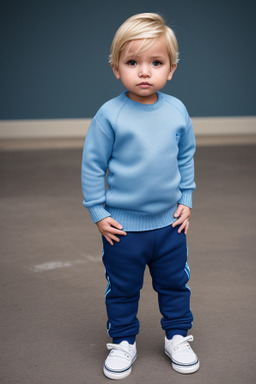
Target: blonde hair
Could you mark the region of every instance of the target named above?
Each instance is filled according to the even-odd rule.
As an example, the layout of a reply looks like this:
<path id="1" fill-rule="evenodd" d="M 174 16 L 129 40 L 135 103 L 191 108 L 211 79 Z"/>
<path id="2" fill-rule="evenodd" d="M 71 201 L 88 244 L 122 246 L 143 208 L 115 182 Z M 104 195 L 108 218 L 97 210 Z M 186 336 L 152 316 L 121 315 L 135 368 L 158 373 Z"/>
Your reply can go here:
<path id="1" fill-rule="evenodd" d="M 178 45 L 176 37 L 172 29 L 166 25 L 165 21 L 159 14 L 153 13 L 141 13 L 133 16 L 126 20 L 119 28 L 116 33 L 112 42 L 109 58 L 109 63 L 117 68 L 118 66 L 120 55 L 127 43 L 136 40 L 143 39 L 145 40 L 140 47 L 140 51 L 148 49 L 153 44 L 154 40 L 165 34 L 170 64 L 177 64 L 179 60 Z"/>

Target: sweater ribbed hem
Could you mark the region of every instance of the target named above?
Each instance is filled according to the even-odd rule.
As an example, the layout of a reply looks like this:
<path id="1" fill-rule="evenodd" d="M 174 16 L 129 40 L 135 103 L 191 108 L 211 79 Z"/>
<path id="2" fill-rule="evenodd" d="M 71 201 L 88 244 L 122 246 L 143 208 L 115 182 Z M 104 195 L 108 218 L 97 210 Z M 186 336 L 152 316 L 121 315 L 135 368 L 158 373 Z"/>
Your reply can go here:
<path id="1" fill-rule="evenodd" d="M 150 215 L 128 210 L 113 208 L 106 206 L 106 210 L 110 213 L 112 218 L 114 219 L 123 226 L 123 230 L 129 232 L 136 232 L 152 230 L 162 228 L 172 224 L 176 220 L 173 216 L 178 206 L 176 205 L 169 210 L 164 212 L 157 215 Z"/>
<path id="2" fill-rule="evenodd" d="M 103 205 L 98 205 L 88 208 L 91 218 L 94 224 L 95 223 L 99 221 L 104 219 L 105 218 L 110 216 L 110 213 L 105 209 Z"/>
<path id="3" fill-rule="evenodd" d="M 182 204 L 191 208 L 192 210 L 192 195 L 193 191 L 189 191 L 187 192 L 182 192 L 182 195 L 180 201 L 179 199 L 179 204 Z"/>

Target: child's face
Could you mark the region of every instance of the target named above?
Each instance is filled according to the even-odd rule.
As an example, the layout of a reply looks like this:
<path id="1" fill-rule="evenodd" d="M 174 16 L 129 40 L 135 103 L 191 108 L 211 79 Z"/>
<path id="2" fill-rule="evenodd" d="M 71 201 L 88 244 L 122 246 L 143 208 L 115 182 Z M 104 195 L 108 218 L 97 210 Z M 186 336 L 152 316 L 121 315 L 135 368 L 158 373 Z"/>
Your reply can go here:
<path id="1" fill-rule="evenodd" d="M 133 100 L 145 104 L 151 104 L 157 101 L 157 91 L 163 88 L 167 81 L 171 79 L 177 66 L 176 64 L 171 66 L 168 54 L 165 36 L 161 36 L 146 50 L 138 53 L 143 40 L 134 40 L 127 44 L 120 56 L 118 70 L 116 67 L 112 66 L 115 75 L 117 79 L 120 79 L 128 91 L 128 96 Z"/>

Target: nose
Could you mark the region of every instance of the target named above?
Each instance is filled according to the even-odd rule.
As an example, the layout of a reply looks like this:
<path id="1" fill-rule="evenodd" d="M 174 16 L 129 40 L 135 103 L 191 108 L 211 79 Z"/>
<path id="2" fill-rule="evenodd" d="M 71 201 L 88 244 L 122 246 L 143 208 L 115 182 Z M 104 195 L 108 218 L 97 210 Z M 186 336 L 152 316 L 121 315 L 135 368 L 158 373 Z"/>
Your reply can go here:
<path id="1" fill-rule="evenodd" d="M 145 64 L 144 64 L 140 66 L 139 69 L 139 77 L 151 77 L 151 73 L 150 66 Z"/>

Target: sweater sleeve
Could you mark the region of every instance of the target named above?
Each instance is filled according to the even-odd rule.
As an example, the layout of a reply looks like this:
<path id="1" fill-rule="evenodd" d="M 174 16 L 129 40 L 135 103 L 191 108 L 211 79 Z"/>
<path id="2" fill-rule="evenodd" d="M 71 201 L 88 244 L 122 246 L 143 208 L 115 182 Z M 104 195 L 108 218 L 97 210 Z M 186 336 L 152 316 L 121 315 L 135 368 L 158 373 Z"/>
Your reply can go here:
<path id="1" fill-rule="evenodd" d="M 194 161 L 193 157 L 196 149 L 195 138 L 192 123 L 190 117 L 188 116 L 187 124 L 185 129 L 181 136 L 179 145 L 178 162 L 179 169 L 181 177 L 180 188 L 182 195 L 179 203 L 187 206 L 192 208 L 192 194 L 196 187 L 194 180 Z"/>
<path id="2" fill-rule="evenodd" d="M 95 223 L 111 215 L 104 207 L 105 201 L 105 177 L 108 166 L 108 162 L 111 155 L 114 141 L 114 132 L 108 123 L 104 124 L 104 128 L 97 120 L 95 116 L 91 123 L 85 140 L 82 159 L 82 165 L 81 176 L 83 196 L 84 196 L 83 204 L 89 211 L 93 222 Z"/>

